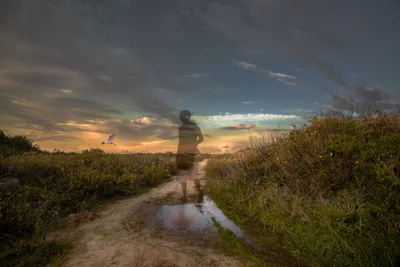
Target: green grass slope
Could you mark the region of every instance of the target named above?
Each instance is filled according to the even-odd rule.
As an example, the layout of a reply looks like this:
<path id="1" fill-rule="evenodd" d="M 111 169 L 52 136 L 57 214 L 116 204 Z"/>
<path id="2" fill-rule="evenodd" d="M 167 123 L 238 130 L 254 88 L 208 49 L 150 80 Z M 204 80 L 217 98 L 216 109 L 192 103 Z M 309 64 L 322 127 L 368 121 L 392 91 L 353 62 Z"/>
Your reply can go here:
<path id="1" fill-rule="evenodd" d="M 384 115 L 354 118 L 334 117 L 315 117 L 310 120 L 309 124 L 276 138 L 271 142 L 262 142 L 255 144 L 245 153 L 215 158 L 209 161 L 206 171 L 211 195 L 220 207 L 250 235 L 267 248 L 271 243 L 278 244 L 293 256 L 306 262 L 311 266 L 400 266 L 400 118 L 394 115 Z"/>

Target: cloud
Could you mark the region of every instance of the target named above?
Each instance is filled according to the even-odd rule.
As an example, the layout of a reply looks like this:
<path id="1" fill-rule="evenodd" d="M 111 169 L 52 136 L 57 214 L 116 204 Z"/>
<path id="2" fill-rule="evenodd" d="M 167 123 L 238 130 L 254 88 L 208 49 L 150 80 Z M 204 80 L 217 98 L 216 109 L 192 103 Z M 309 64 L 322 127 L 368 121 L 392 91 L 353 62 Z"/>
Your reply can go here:
<path id="1" fill-rule="evenodd" d="M 240 62 L 236 62 L 236 65 L 241 68 L 248 70 L 254 70 L 258 67 L 254 64 L 249 63 L 242 61 L 238 61 Z"/>
<path id="2" fill-rule="evenodd" d="M 79 131 L 81 130 L 77 127 L 66 125 L 58 124 L 53 121 L 29 115 L 20 114 L 16 116 L 16 117 L 22 121 L 14 126 L 17 128 L 29 129 L 33 130 L 38 131 L 45 134 L 56 134 L 74 131 Z"/>
<path id="3" fill-rule="evenodd" d="M 113 81 L 114 80 L 110 77 L 106 75 L 100 75 L 98 78 L 101 80 L 109 83 Z"/>
<path id="4" fill-rule="evenodd" d="M 359 85 L 349 86 L 348 90 L 340 92 L 334 92 L 329 94 L 330 99 L 328 105 L 324 108 L 327 112 L 335 110 L 338 111 L 352 112 L 360 114 L 366 112 L 373 111 L 370 109 L 378 109 L 381 111 L 393 111 L 397 110 L 400 104 L 400 95 L 398 94 L 388 93 L 382 90 L 381 88 L 362 84 L 357 84 Z"/>
<path id="5" fill-rule="evenodd" d="M 282 73 L 273 72 L 268 70 L 263 70 L 265 69 L 261 70 L 265 72 L 270 76 L 268 77 L 274 78 L 279 81 L 287 85 L 291 85 L 296 86 L 297 84 L 292 80 L 296 80 L 296 76 L 286 74 Z"/>
<path id="6" fill-rule="evenodd" d="M 146 116 L 142 117 L 141 117 L 134 120 L 131 120 L 131 122 L 135 122 L 135 123 L 148 125 L 156 121 L 157 119 L 155 117 L 151 117 Z"/>
<path id="7" fill-rule="evenodd" d="M 332 10 L 340 10 L 341 5 L 335 6 L 331 4 L 324 5 L 319 1 L 310 0 L 300 3 L 293 3 L 288 0 L 274 0 L 270 1 L 254 0 L 241 0 L 234 2 L 237 4 L 224 4 L 220 2 L 212 2 L 207 5 L 204 12 L 199 6 L 195 7 L 197 17 L 205 22 L 210 29 L 220 33 L 229 39 L 245 45 L 250 49 L 263 49 L 280 51 L 290 58 L 297 60 L 311 67 L 320 71 L 328 78 L 334 82 L 347 88 L 347 84 L 344 80 L 341 73 L 330 63 L 325 61 L 318 57 L 316 51 L 329 52 L 337 53 L 343 51 L 346 47 L 345 42 L 337 38 L 328 31 L 322 29 L 321 25 L 327 24 L 332 17 Z M 255 68 L 254 64 L 250 65 L 241 64 L 245 68 Z M 251 25 L 258 25 L 257 29 Z M 281 20 L 283 16 L 286 20 Z"/>
<path id="8" fill-rule="evenodd" d="M 58 108 L 62 108 L 60 109 L 66 108 L 74 110 L 81 109 L 81 110 L 98 112 L 111 114 L 115 114 L 119 115 L 123 113 L 120 110 L 113 108 L 108 107 L 107 105 L 96 102 L 89 100 L 84 99 L 75 97 L 53 97 L 44 99 L 43 103 L 49 107 Z"/>
<path id="9" fill-rule="evenodd" d="M 273 72 L 268 70 L 262 70 L 264 71 L 271 77 L 275 78 L 288 79 L 292 80 L 296 79 L 296 76 L 280 73 Z"/>
<path id="10" fill-rule="evenodd" d="M 253 124 L 237 124 L 235 125 L 223 127 L 220 128 L 223 130 L 246 130 L 251 129 L 257 127 Z"/>
<path id="11" fill-rule="evenodd" d="M 132 32 L 132 25 L 137 25 L 132 16 L 114 16 L 126 12 L 134 7 L 123 4 L 103 2 L 96 4 L 89 2 L 60 2 L 56 3 L 48 0 L 39 0 L 34 2 L 17 0 L 5 5 L 7 12 L 3 8 L 2 24 L 0 31 L 0 56 L 2 60 L 0 67 L 0 97 L 9 96 L 35 101 L 39 103 L 49 95 L 54 95 L 56 91 L 66 94 L 74 93 L 78 96 L 107 96 L 109 100 L 122 103 L 130 107 L 131 111 L 140 111 L 141 106 L 145 106 L 146 112 L 160 116 L 168 115 L 175 110 L 159 100 L 155 101 L 162 104 L 163 110 L 152 104 L 152 95 L 161 89 L 172 94 L 189 94 L 188 88 L 198 89 L 194 86 L 188 87 L 185 81 L 177 77 L 161 72 L 147 60 L 141 60 L 137 54 L 138 48 L 134 43 L 136 37 Z M 167 27 L 171 28 L 174 24 L 171 16 L 164 16 Z M 59 110 L 66 114 L 70 108 L 64 105 L 65 110 Z M 146 100 L 151 103 L 145 105 Z"/>
<path id="12" fill-rule="evenodd" d="M 171 122 L 176 124 L 180 122 L 179 118 L 179 114 L 180 110 L 171 107 L 163 102 L 159 99 L 153 97 L 149 97 L 140 102 L 137 102 L 133 98 L 131 102 L 135 102 L 138 109 L 142 111 L 142 112 L 154 114 L 162 118 L 170 120 Z"/>
<path id="13" fill-rule="evenodd" d="M 240 102 L 245 105 L 254 104 L 254 102 L 250 101 L 242 101 L 244 102 Z"/>
<path id="14" fill-rule="evenodd" d="M 296 115 L 301 117 L 304 120 L 306 120 L 310 118 L 310 116 L 314 116 L 319 114 L 320 113 L 314 110 L 304 109 L 299 108 L 295 108 L 295 109 L 282 110 L 283 112 L 291 114 L 296 114 Z"/>
<path id="15" fill-rule="evenodd" d="M 3 96 L 0 101 L 0 112 L 7 115 L 1 117 L 0 122 L 3 128 L 4 126 L 16 128 L 18 129 L 33 130 L 49 134 L 74 131 L 75 130 L 79 130 L 78 128 L 65 126 L 58 124 L 58 122 L 53 119 L 44 118 L 37 115 L 37 110 L 33 107 L 25 103 L 20 101 L 16 101 L 6 96 Z"/>
<path id="16" fill-rule="evenodd" d="M 145 124 L 136 122 L 132 122 L 129 120 L 119 119 L 115 119 L 117 120 L 107 121 L 99 125 L 98 132 L 108 133 L 113 132 L 125 139 L 138 140 L 154 140 L 155 137 L 158 137 L 162 139 L 170 139 L 177 131 L 177 126 L 168 123 L 158 122 L 154 122 L 150 124 Z"/>
<path id="17" fill-rule="evenodd" d="M 213 121 L 217 122 L 236 121 L 244 120 L 249 121 L 262 121 L 286 119 L 296 119 L 300 118 L 296 115 L 292 115 L 272 114 L 255 113 L 241 114 L 234 114 L 226 113 L 228 114 L 208 116 L 203 119 L 206 121 Z"/>
<path id="18" fill-rule="evenodd" d="M 274 72 L 273 72 L 269 70 L 263 69 L 258 66 L 254 64 L 242 61 L 239 61 L 235 63 L 237 66 L 246 70 L 250 70 L 259 72 L 263 73 L 267 73 L 269 77 L 273 78 L 287 85 L 294 86 L 298 85 L 293 81 L 296 80 L 296 76 L 282 73 Z"/>
<path id="19" fill-rule="evenodd" d="M 172 141 L 176 136 L 176 125 L 167 120 L 177 123 L 177 115 L 179 111 L 164 102 L 164 97 L 158 93 L 162 90 L 173 96 L 184 96 L 198 89 L 195 85 L 187 86 L 187 82 L 178 75 L 166 73 L 158 68 L 160 64 L 153 64 L 148 59 L 148 53 L 137 44 L 138 35 L 133 33 L 137 24 L 134 17 L 125 13 L 135 6 L 103 1 L 99 3 L 75 1 L 70 2 L 62 1 L 39 0 L 34 3 L 27 1 L 15 0 L 6 7 L 2 1 L 0 12 L 0 109 L 0 127 L 21 134 L 25 134 L 46 148 L 57 146 L 67 149 L 72 146 L 86 148 L 96 146 L 111 133 L 116 132 L 119 144 L 119 148 L 106 148 L 121 150 L 121 145 L 128 149 L 140 145 L 140 141 L 159 139 Z M 174 26 L 178 26 L 170 16 L 166 15 L 164 29 L 173 30 Z"/>

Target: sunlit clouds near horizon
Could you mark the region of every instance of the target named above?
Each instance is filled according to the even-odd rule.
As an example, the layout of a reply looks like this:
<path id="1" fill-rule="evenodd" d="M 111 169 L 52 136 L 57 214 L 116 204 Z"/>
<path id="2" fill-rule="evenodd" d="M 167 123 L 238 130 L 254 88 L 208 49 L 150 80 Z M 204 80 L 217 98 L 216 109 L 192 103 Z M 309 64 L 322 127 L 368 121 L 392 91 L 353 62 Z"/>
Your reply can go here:
<path id="1" fill-rule="evenodd" d="M 176 152 L 180 110 L 189 109 L 206 138 L 199 148 L 202 153 L 222 153 L 237 150 L 249 143 L 249 137 L 265 136 L 292 129 L 292 125 L 303 125 L 309 117 L 322 113 L 329 114 L 336 110 L 360 112 L 374 99 L 384 111 L 396 110 L 400 102 L 400 77 L 394 70 L 400 69 L 400 36 L 398 28 L 400 24 L 400 2 L 395 0 L 381 1 L 370 0 L 360 1 L 339 0 L 335 1 L 245 0 L 230 1 L 208 0 L 135 1 L 131 0 L 34 0 L 0 0 L 0 129 L 12 135 L 26 135 L 43 149 L 50 150 L 80 151 L 92 148 L 100 148 L 110 153 L 133 152 Z M 100 145 L 112 134 L 116 134 L 115 145 Z"/>
<path id="2" fill-rule="evenodd" d="M 131 120 L 115 119 L 85 123 L 70 121 L 56 124 L 60 127 L 72 127 L 68 133 L 60 132 L 48 134 L 39 130 L 18 128 L 14 130 L 16 133 L 26 135 L 43 149 L 48 150 L 59 149 L 65 151 L 74 151 L 78 152 L 87 149 L 100 148 L 107 152 L 113 153 L 146 152 L 176 152 L 178 137 L 178 124 L 173 124 L 168 120 L 158 119 L 153 116 L 143 116 Z M 198 147 L 202 153 L 219 153 L 236 151 L 249 144 L 250 133 L 255 137 L 268 137 L 271 131 L 274 135 L 278 129 L 285 131 L 295 124 L 298 125 L 304 121 L 297 115 L 258 114 L 220 114 L 212 116 L 193 116 L 192 118 L 201 128 L 205 141 Z M 107 139 L 109 135 L 113 133 L 117 134 L 114 142 L 116 146 L 100 143 Z"/>

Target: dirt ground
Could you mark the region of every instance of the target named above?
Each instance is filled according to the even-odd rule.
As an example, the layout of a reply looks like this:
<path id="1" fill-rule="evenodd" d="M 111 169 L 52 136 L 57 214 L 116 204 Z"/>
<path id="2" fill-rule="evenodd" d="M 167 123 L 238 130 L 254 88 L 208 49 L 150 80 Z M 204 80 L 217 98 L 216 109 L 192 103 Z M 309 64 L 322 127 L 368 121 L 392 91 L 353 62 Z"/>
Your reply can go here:
<path id="1" fill-rule="evenodd" d="M 155 215 L 158 207 L 168 204 L 182 204 L 182 193 L 180 184 L 176 180 L 175 176 L 170 181 L 153 189 L 148 193 L 129 199 L 121 200 L 107 206 L 101 211 L 96 219 L 81 224 L 77 227 L 71 228 L 69 234 L 74 236 L 77 241 L 76 245 L 63 261 L 62 266 L 77 267 L 94 266 L 128 266 L 133 267 L 156 266 L 164 267 L 175 266 L 249 266 L 238 259 L 226 256 L 218 245 L 218 234 L 215 230 L 189 231 L 185 231 L 167 228 Z M 195 204 L 198 199 L 198 195 L 193 182 L 189 181 L 187 187 L 188 198 L 187 202 Z M 197 175 L 204 186 L 204 170 L 206 160 L 199 163 Z M 176 218 L 179 222 L 179 213 Z M 50 266 L 55 266 L 53 262 Z"/>

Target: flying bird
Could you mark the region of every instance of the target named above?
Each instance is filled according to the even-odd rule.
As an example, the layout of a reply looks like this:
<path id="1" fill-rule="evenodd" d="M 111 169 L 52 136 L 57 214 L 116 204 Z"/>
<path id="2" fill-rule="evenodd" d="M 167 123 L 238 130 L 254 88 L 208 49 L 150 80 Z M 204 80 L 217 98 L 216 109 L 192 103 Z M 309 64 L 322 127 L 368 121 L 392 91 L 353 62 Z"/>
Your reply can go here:
<path id="1" fill-rule="evenodd" d="M 116 134 L 112 134 L 108 139 L 107 141 L 104 141 L 100 144 L 112 144 L 117 145 L 113 143 L 113 141 L 115 137 Z"/>

